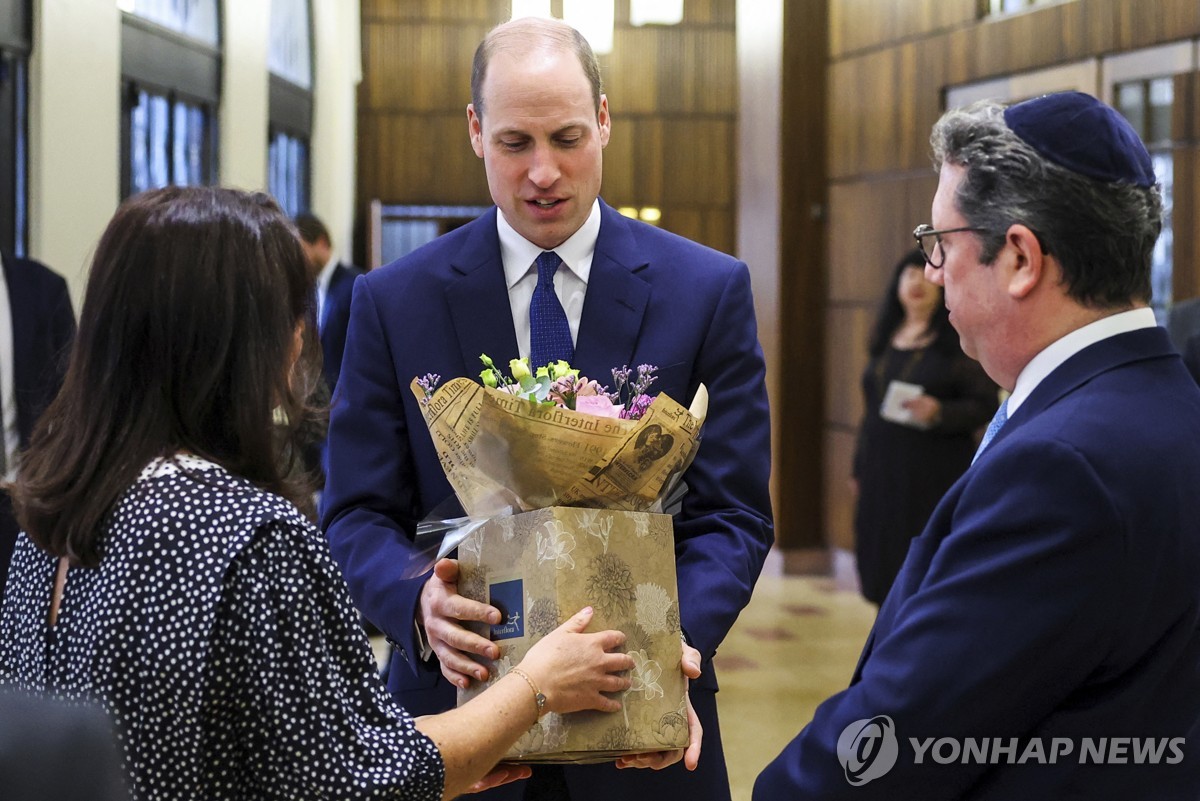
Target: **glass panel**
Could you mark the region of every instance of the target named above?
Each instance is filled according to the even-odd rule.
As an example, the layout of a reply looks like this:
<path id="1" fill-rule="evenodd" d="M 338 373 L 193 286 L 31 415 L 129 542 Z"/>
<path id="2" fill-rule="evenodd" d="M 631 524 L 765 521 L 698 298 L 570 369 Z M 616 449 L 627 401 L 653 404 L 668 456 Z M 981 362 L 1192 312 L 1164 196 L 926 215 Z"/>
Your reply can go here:
<path id="1" fill-rule="evenodd" d="M 1164 210 L 1163 230 L 1153 250 L 1151 267 L 1152 307 L 1160 324 L 1165 324 L 1168 310 L 1173 298 L 1173 154 L 1169 151 L 1151 153 L 1156 176 L 1161 187 Z"/>
<path id="2" fill-rule="evenodd" d="M 291 217 L 308 210 L 309 206 L 308 189 L 308 143 L 302 139 L 278 132 L 269 140 L 268 161 L 269 190 L 286 214 Z"/>
<path id="3" fill-rule="evenodd" d="M 188 109 L 185 103 L 175 102 L 173 109 L 173 125 L 171 129 L 172 181 L 176 186 L 185 186 L 190 184 L 189 178 L 187 152 L 187 140 L 188 124 L 187 115 Z"/>
<path id="4" fill-rule="evenodd" d="M 381 262 L 387 264 L 415 250 L 419 247 L 437 238 L 440 234 L 439 223 L 434 220 L 386 220 L 382 222 L 381 237 Z"/>
<path id="5" fill-rule="evenodd" d="M 130 153 L 131 165 L 130 194 L 137 194 L 150 188 L 149 144 L 149 95 L 145 92 L 138 92 L 138 104 L 131 109 L 130 128 Z"/>
<path id="6" fill-rule="evenodd" d="M 1143 83 L 1139 81 L 1128 82 L 1117 86 L 1116 108 L 1130 123 L 1141 138 L 1146 139 L 1145 122 L 1145 88 Z"/>
<path id="7" fill-rule="evenodd" d="M 1149 80 L 1149 105 L 1147 141 L 1154 142 L 1165 142 L 1171 140 L 1171 128 L 1172 108 L 1174 100 L 1174 82 L 1172 78 L 1166 77 Z"/>
<path id="8" fill-rule="evenodd" d="M 170 172 L 169 157 L 170 107 L 166 98 L 158 95 L 149 95 L 149 121 L 148 125 L 149 173 L 147 188 L 165 187 L 170 181 Z"/>
<path id="9" fill-rule="evenodd" d="M 172 153 L 173 159 L 172 182 L 176 185 L 200 185 L 205 183 L 204 166 L 203 162 L 206 115 L 202 107 L 178 100 L 174 105 L 174 125 L 172 129 Z"/>
<path id="10" fill-rule="evenodd" d="M 215 47 L 219 45 L 218 0 L 117 0 L 117 6 L 122 10 L 148 20 L 184 35 Z"/>
<path id="11" fill-rule="evenodd" d="M 268 64 L 271 72 L 305 89 L 312 89 L 312 63 L 309 0 L 271 0 L 271 28 Z"/>

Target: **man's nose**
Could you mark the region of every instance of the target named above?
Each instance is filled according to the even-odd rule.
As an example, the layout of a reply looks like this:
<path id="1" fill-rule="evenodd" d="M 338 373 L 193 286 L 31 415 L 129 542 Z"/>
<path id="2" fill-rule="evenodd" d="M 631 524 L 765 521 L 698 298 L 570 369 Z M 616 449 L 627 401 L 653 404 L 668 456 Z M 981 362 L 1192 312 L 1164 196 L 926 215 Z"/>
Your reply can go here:
<path id="1" fill-rule="evenodd" d="M 556 182 L 561 173 L 558 164 L 557 157 L 549 147 L 538 146 L 534 150 L 528 175 L 532 183 L 540 188 L 548 188 Z"/>
<path id="2" fill-rule="evenodd" d="M 939 286 L 943 286 L 943 270 L 940 268 L 936 268 L 927 263 L 925 267 L 925 279 L 930 282 Z"/>

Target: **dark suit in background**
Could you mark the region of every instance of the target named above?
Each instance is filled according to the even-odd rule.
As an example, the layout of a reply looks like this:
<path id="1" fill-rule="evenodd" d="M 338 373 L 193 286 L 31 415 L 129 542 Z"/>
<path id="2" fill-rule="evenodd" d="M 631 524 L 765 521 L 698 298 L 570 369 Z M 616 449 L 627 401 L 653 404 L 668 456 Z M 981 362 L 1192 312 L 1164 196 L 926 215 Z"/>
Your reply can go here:
<path id="1" fill-rule="evenodd" d="M 363 269 L 340 262 L 334 267 L 328 286 L 320 319 L 318 324 L 322 349 L 324 373 L 331 395 L 335 392 L 342 365 L 350 316 L 350 310 L 354 281 L 356 277 L 363 274 Z"/>
<path id="2" fill-rule="evenodd" d="M 66 280 L 36 261 L 16 258 L 8 253 L 0 253 L 12 319 L 13 373 L 20 447 L 27 447 L 36 420 L 50 403 L 61 385 L 69 348 L 75 332 L 76 324 Z M 0 577 L 6 577 L 18 530 L 8 493 L 0 490 Z M 0 582 L 0 600 L 3 596 L 3 582 Z"/>

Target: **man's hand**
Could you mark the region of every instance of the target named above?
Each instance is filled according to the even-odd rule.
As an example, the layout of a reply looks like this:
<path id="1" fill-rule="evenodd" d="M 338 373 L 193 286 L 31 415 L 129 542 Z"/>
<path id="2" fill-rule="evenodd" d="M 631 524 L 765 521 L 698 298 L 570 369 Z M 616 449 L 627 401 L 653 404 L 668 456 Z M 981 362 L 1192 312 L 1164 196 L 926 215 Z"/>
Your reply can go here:
<path id="1" fill-rule="evenodd" d="M 688 695 L 686 699 L 689 741 L 685 749 L 653 752 L 618 758 L 616 768 L 645 768 L 659 770 L 683 759 L 688 770 L 695 771 L 700 756 L 703 730 Z M 701 658 L 699 651 L 683 642 L 682 670 L 688 680 L 699 678 Z"/>
<path id="2" fill-rule="evenodd" d="M 487 659 L 498 659 L 500 649 L 490 641 L 464 628 L 459 621 L 479 621 L 494 625 L 501 622 L 501 613 L 495 607 L 468 599 L 458 594 L 457 587 L 459 572 L 457 559 L 441 559 L 436 564 L 432 574 L 421 591 L 418 623 L 423 625 L 429 644 L 439 659 L 442 672 L 446 679 L 461 688 L 467 688 L 471 679 L 486 680 L 489 670 L 467 655 L 476 654 Z"/>

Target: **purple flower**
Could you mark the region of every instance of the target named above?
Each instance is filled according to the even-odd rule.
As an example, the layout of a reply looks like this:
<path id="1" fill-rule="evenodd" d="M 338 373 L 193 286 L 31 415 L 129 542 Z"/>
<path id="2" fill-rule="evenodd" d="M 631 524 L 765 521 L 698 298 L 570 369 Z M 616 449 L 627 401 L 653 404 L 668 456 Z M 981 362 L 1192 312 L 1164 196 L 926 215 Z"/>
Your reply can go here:
<path id="1" fill-rule="evenodd" d="M 654 400 L 654 397 L 644 394 L 638 394 L 632 401 L 627 409 L 623 410 L 620 416 L 624 419 L 633 420 L 640 420 Z"/>

